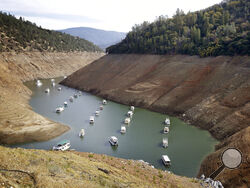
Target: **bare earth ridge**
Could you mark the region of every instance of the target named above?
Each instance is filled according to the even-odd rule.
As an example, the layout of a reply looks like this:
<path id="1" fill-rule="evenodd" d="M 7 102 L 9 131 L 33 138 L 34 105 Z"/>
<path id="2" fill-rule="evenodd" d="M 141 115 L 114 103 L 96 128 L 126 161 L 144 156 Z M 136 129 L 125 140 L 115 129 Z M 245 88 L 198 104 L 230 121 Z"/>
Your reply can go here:
<path id="1" fill-rule="evenodd" d="M 119 54 L 115 55 L 107 55 L 101 58 L 89 65 L 75 72 L 66 79 L 62 81 L 62 84 L 92 93 L 117 102 L 141 107 L 160 112 L 177 116 L 190 123 L 207 130 L 216 138 L 222 142 L 216 147 L 216 151 L 207 157 L 201 166 L 199 175 L 203 173 L 207 176 L 211 174 L 220 164 L 220 155 L 223 150 L 228 147 L 236 147 L 240 149 L 243 154 L 244 162 L 239 169 L 233 171 L 225 170 L 217 177 L 227 187 L 246 187 L 250 185 L 250 167 L 249 163 L 250 147 L 249 124 L 250 126 L 250 60 L 249 56 L 237 56 L 233 57 L 225 56 L 202 58 L 196 56 L 174 55 L 176 56 L 164 55 L 132 55 Z"/>

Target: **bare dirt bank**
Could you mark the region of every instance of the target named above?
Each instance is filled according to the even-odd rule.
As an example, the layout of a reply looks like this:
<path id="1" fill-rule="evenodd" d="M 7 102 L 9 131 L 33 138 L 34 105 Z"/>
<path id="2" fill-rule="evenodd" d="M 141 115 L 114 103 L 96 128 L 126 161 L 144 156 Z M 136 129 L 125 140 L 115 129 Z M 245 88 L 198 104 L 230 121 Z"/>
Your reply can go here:
<path id="1" fill-rule="evenodd" d="M 22 82 L 39 78 L 49 78 L 67 75 L 88 64 L 102 56 L 104 54 L 84 52 L 74 53 L 43 53 L 37 52 L 17 53 L 11 52 L 9 53 L 0 53 L 0 143 L 9 144 L 22 142 L 39 141 L 47 140 L 57 136 L 69 130 L 69 127 L 49 120 L 32 111 L 31 107 L 28 104 L 28 102 L 31 92 L 28 88 L 24 86 Z"/>
<path id="2" fill-rule="evenodd" d="M 245 162 L 249 155 L 250 149 L 249 145 L 250 141 L 248 133 L 250 122 L 250 58 L 246 56 L 227 57 L 223 56 L 216 57 L 202 58 L 195 56 L 187 56 L 181 55 L 171 56 L 149 55 L 108 55 L 103 57 L 91 64 L 77 71 L 61 83 L 63 84 L 78 89 L 87 91 L 114 101 L 130 105 L 134 105 L 150 109 L 156 111 L 177 116 L 197 126 L 207 130 L 216 138 L 225 143 L 223 146 L 218 146 L 217 151 L 204 160 L 199 173 L 203 173 L 207 176 L 220 165 L 220 159 L 218 156 L 222 150 L 229 146 L 246 146 L 241 148 Z M 237 176 L 229 176 L 225 170 L 218 178 L 228 187 L 240 186 L 246 186 L 250 184 L 249 163 L 242 165 L 236 172 Z M 235 137 L 236 133 L 245 139 L 240 139 L 236 142 Z M 235 178 L 240 181 L 234 182 Z"/>

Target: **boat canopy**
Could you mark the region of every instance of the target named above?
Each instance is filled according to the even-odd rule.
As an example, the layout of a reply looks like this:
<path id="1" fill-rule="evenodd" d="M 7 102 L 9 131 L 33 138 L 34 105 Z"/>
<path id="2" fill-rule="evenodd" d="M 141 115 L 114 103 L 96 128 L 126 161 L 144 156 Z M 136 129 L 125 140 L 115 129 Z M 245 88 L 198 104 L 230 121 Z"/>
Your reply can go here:
<path id="1" fill-rule="evenodd" d="M 170 160 L 168 156 L 166 155 L 162 155 L 162 159 L 166 162 L 170 162 Z"/>
<path id="2" fill-rule="evenodd" d="M 67 143 L 70 143 L 70 141 L 65 139 L 66 140 L 63 140 L 57 143 L 57 145 L 63 145 Z"/>

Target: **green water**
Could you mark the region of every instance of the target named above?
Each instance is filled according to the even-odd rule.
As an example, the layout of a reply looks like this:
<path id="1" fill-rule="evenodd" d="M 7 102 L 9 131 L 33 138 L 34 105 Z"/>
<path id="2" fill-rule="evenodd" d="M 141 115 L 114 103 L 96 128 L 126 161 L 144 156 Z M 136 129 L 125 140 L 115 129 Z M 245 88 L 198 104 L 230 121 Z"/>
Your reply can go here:
<path id="1" fill-rule="evenodd" d="M 126 134 L 120 134 L 120 128 L 130 107 L 109 101 L 108 104 L 104 106 L 104 110 L 100 111 L 99 117 L 95 117 L 95 122 L 93 125 L 89 124 L 89 117 L 98 109 L 101 104 L 102 99 L 87 93 L 83 93 L 83 95 L 75 99 L 73 103 L 69 102 L 68 98 L 78 91 L 77 90 L 62 86 L 62 91 L 57 91 L 58 84 L 54 89 L 50 80 L 41 80 L 44 84 L 40 87 L 36 87 L 34 80 L 25 84 L 34 92 L 29 103 L 35 111 L 50 119 L 70 126 L 71 130 L 54 139 L 44 142 L 38 142 L 15 145 L 15 146 L 27 148 L 50 149 L 60 140 L 67 139 L 71 141 L 72 148 L 79 151 L 105 154 L 128 159 L 143 160 L 158 168 L 171 171 L 177 174 L 192 177 L 196 176 L 203 158 L 213 151 L 214 145 L 218 142 L 212 138 L 208 132 L 186 124 L 182 121 L 174 117 L 170 117 L 171 123 L 169 134 L 163 134 L 164 122 L 166 115 L 149 111 L 141 108 L 136 108 L 133 118 L 129 126 L 126 126 L 127 130 Z M 161 155 L 167 154 L 171 160 L 171 165 L 168 169 L 161 163 Z M 120 145 L 116 148 L 109 146 L 108 138 L 113 135 L 117 137 Z M 55 113 L 55 108 L 63 104 L 67 99 L 69 106 L 60 114 Z M 169 144 L 168 148 L 162 148 L 162 138 L 168 137 Z M 84 128 L 86 134 L 82 140 L 78 135 L 79 131 Z M 43 91 L 50 86 L 50 92 L 48 95 Z M 57 78 L 56 80 L 57 84 L 62 78 Z"/>

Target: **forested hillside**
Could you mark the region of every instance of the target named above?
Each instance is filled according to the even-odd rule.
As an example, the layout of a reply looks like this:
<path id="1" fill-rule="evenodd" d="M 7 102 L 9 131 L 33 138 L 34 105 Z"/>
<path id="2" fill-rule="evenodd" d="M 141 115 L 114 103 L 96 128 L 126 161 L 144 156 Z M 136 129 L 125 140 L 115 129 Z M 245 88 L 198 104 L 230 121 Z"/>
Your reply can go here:
<path id="1" fill-rule="evenodd" d="M 17 19 L 12 15 L 0 12 L 0 52 L 9 51 L 52 51 L 66 52 L 71 51 L 101 51 L 101 49 L 90 42 L 86 40 L 66 34 L 60 32 L 43 29 L 40 27 L 38 27 L 33 23 L 26 21 L 22 18 Z"/>
<path id="2" fill-rule="evenodd" d="M 124 40 L 116 45 L 110 46 L 107 50 L 108 53 L 138 53 L 145 54 L 143 53 L 156 54 L 181 54 L 198 55 L 202 57 L 207 56 L 230 55 L 238 54 L 242 55 L 246 54 L 250 55 L 250 22 L 249 24 L 250 16 L 250 0 L 225 0 L 220 3 L 206 9 L 195 12 L 185 14 L 182 10 L 177 9 L 176 13 L 173 18 L 169 18 L 166 16 L 159 16 L 153 23 L 145 22 L 139 25 L 135 25 L 130 33 L 129 32 Z"/>

